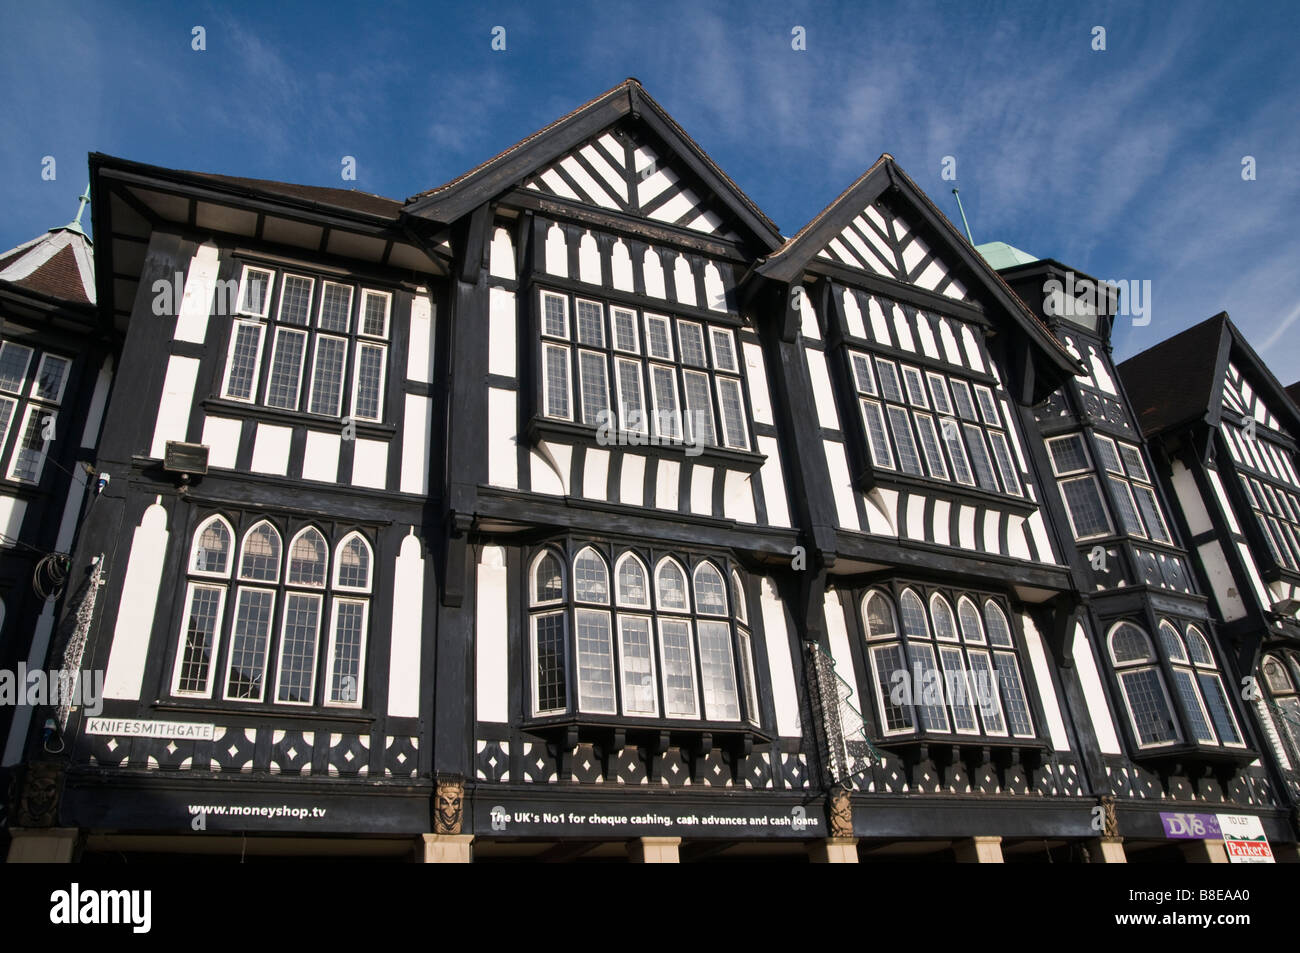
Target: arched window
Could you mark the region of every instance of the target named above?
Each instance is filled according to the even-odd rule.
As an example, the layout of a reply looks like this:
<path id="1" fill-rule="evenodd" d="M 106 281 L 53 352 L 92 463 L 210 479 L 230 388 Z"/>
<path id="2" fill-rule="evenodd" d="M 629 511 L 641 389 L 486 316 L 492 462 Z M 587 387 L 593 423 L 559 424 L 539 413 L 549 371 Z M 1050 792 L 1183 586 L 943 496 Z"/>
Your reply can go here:
<path id="1" fill-rule="evenodd" d="M 567 599 L 559 559 L 550 548 L 537 553 L 532 564 L 530 600 L 535 673 L 533 711 L 540 716 L 577 710 L 584 713 L 638 717 L 760 723 L 752 643 L 738 574 L 732 574 L 732 601 L 740 615 L 729 617 L 727 572 L 710 559 L 686 559 L 694 568 L 689 575 L 682 560 L 664 555 L 654 565 L 653 576 L 644 557 L 629 550 L 607 554 L 591 544 L 582 548 L 572 560 L 573 588 Z M 567 625 L 573 626 L 574 641 L 567 640 Z M 577 699 L 569 698 L 570 677 Z M 610 593 L 611 556 L 614 591 Z"/>
<path id="2" fill-rule="evenodd" d="M 546 549 L 535 558 L 531 576 L 533 583 L 532 604 L 537 605 L 560 601 L 564 596 L 564 579 L 562 562 L 553 550 Z"/>
<path id="3" fill-rule="evenodd" d="M 1281 747 L 1280 758 L 1284 766 L 1293 770 L 1300 766 L 1300 695 L 1296 687 L 1300 682 L 1300 664 L 1294 655 L 1288 656 L 1291 664 L 1289 672 L 1285 655 L 1268 655 L 1262 659 L 1261 668 L 1268 693 L 1272 703 L 1269 713 Z"/>
<path id="4" fill-rule="evenodd" d="M 721 573 L 707 560 L 697 564 L 694 574 L 695 595 L 697 611 L 702 614 L 717 615 L 728 615 L 725 587 Z"/>
<path id="5" fill-rule="evenodd" d="M 273 583 L 278 581 L 282 554 L 282 544 L 280 535 L 273 525 L 264 520 L 256 524 L 245 534 L 242 545 L 239 579 Z"/>
<path id="6" fill-rule="evenodd" d="M 533 661 L 533 710 L 539 716 L 567 710 L 568 701 L 567 617 L 563 607 L 548 611 L 531 613 Z M 532 582 L 531 603 L 534 607 L 556 605 L 564 600 L 563 563 L 555 551 L 547 548 L 535 557 L 530 575 Z"/>
<path id="7" fill-rule="evenodd" d="M 1113 626 L 1108 637 L 1108 645 L 1129 717 L 1139 748 L 1159 747 L 1179 743 L 1181 734 L 1173 716 L 1168 694 L 1148 636 L 1143 630 L 1131 622 L 1122 621 Z"/>
<path id="8" fill-rule="evenodd" d="M 733 603 L 737 625 L 737 639 L 740 653 L 741 677 L 746 706 L 746 717 L 753 725 L 759 725 L 759 713 L 751 633 L 748 627 L 748 617 L 743 585 L 738 574 L 733 570 L 731 575 Z"/>
<path id="9" fill-rule="evenodd" d="M 603 714 L 616 714 L 612 629 L 610 613 L 606 610 L 579 608 L 575 610 L 575 626 L 577 643 L 578 701 L 579 710 L 586 713 Z M 608 605 L 610 597 L 608 568 L 604 558 L 589 546 L 581 550 L 574 559 L 574 597 L 580 603 Z"/>
<path id="10" fill-rule="evenodd" d="M 943 596 L 937 593 L 930 598 L 931 616 L 933 620 L 935 637 L 943 641 L 955 642 L 959 640 L 955 619 L 951 606 Z"/>
<path id="11" fill-rule="evenodd" d="M 370 546 L 364 537 L 360 533 L 354 532 L 344 538 L 336 550 L 334 587 L 366 592 L 370 591 L 370 572 L 372 557 Z"/>
<path id="12" fill-rule="evenodd" d="M 1232 747 L 1245 747 L 1245 742 L 1240 730 L 1222 679 L 1218 671 L 1207 639 L 1197 626 L 1189 623 L 1185 628 L 1186 639 L 1189 655 L 1196 668 L 1196 679 L 1210 716 L 1214 728 L 1221 744 Z"/>
<path id="13" fill-rule="evenodd" d="M 621 555 L 617 565 L 618 605 L 645 611 L 635 613 L 621 612 L 618 617 L 619 643 L 623 689 L 623 709 L 626 714 L 654 717 L 659 713 L 653 620 L 649 613 L 650 599 L 647 570 L 639 557 L 630 552 Z"/>
<path id="14" fill-rule="evenodd" d="M 985 644 L 985 638 L 979 613 L 973 601 L 967 597 L 963 596 L 958 601 L 958 616 L 963 640 L 970 644 Z"/>
<path id="15" fill-rule="evenodd" d="M 863 597 L 862 609 L 883 733 L 887 736 L 921 730 L 933 735 L 1035 738 L 1031 707 L 1005 611 L 992 599 L 986 599 L 983 621 L 975 597 L 957 593 L 957 613 L 950 598 L 939 592 L 929 593 L 929 618 L 924 600 L 915 588 L 907 587 L 900 592 L 897 621 L 888 595 L 876 589 Z M 993 650 L 985 632 L 986 620 Z"/>
<path id="16" fill-rule="evenodd" d="M 229 523 L 222 516 L 213 516 L 203 523 L 196 533 L 190 561 L 190 573 L 196 575 L 219 577 L 229 577 L 231 569 L 231 559 L 233 534 Z"/>
<path id="17" fill-rule="evenodd" d="M 266 668 L 273 631 L 273 620 L 277 593 L 274 588 L 241 585 L 237 591 L 235 616 L 227 665 L 224 698 L 231 701 L 264 702 Z M 282 550 L 281 537 L 273 525 L 264 520 L 257 523 L 245 533 L 241 546 L 239 580 L 274 584 L 279 579 Z"/>
<path id="18" fill-rule="evenodd" d="M 659 564 L 656 574 L 656 583 L 657 603 L 659 608 L 675 611 L 688 611 L 685 574 L 681 567 L 675 560 L 665 557 Z"/>
<path id="19" fill-rule="evenodd" d="M 257 519 L 245 530 L 236 549 L 231 524 L 223 517 L 211 516 L 196 529 L 192 543 L 188 581 L 172 683 L 172 695 L 212 698 L 214 682 L 221 681 L 221 700 L 229 702 L 361 707 L 370 594 L 373 582 L 373 552 L 362 532 L 349 533 L 336 548 L 333 586 L 329 576 L 329 544 L 321 530 L 312 526 L 301 527 L 285 550 L 280 531 L 271 519 Z M 230 587 L 226 581 L 237 566 L 233 610 L 225 612 Z M 274 689 L 267 691 L 273 673 Z"/>
<path id="20" fill-rule="evenodd" d="M 748 624 L 747 604 L 742 583 L 738 574 L 733 570 L 731 575 L 732 583 L 732 595 L 735 607 L 735 614 L 738 622 Z"/>
<path id="21" fill-rule="evenodd" d="M 579 552 L 574 561 L 574 591 L 577 601 L 599 604 L 609 604 L 609 579 L 607 566 L 603 558 L 592 547 L 586 547 Z"/>
<path id="22" fill-rule="evenodd" d="M 912 589 L 905 589 L 899 599 L 904 635 L 910 638 L 928 638 L 929 634 L 925 611 L 924 607 L 920 599 Z"/>
<path id="23" fill-rule="evenodd" d="M 616 571 L 617 583 L 617 603 L 621 606 L 648 609 L 650 605 L 648 579 L 644 563 L 629 551 L 620 557 Z"/>
<path id="24" fill-rule="evenodd" d="M 1014 643 L 1009 624 L 1006 616 L 1001 608 L 992 600 L 987 600 L 984 605 L 984 615 L 990 643 L 994 646 L 999 647 L 1012 648 Z"/>
<path id="25" fill-rule="evenodd" d="M 318 588 L 325 588 L 327 578 L 328 548 L 322 533 L 313 527 L 307 527 L 300 532 L 291 543 L 287 571 L 287 580 L 290 585 Z"/>
<path id="26" fill-rule="evenodd" d="M 1192 738 L 1198 742 L 1214 744 L 1217 739 L 1210 725 L 1210 718 L 1198 687 L 1193 670 L 1188 663 L 1188 658 L 1183 641 L 1174 625 L 1169 620 L 1161 620 L 1157 628 L 1158 637 L 1162 648 L 1171 663 L 1175 689 Z"/>

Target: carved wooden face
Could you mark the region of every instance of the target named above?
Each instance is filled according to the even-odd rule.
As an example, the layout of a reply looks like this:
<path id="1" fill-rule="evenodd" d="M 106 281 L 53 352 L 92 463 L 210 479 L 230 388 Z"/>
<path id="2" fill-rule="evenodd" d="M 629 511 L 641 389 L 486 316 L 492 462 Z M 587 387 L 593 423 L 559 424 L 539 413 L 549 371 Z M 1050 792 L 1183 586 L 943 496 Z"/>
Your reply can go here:
<path id="1" fill-rule="evenodd" d="M 437 797 L 437 810 L 439 826 L 445 831 L 458 830 L 461 822 L 463 789 L 460 784 L 454 785 L 443 785 L 439 787 Z"/>

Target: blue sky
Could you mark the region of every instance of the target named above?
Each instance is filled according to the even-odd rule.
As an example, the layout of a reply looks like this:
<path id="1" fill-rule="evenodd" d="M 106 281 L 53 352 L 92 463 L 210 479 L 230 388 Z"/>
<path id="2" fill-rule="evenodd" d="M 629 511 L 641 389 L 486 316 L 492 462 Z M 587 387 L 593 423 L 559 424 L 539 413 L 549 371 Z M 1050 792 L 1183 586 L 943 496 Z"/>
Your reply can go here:
<path id="1" fill-rule="evenodd" d="M 975 241 L 1002 240 L 1104 279 L 1151 281 L 1151 322 L 1141 328 L 1121 319 L 1113 343 L 1121 359 L 1225 308 L 1285 384 L 1300 378 L 1300 181 L 1300 4 L 968 3 L 505 3 L 311 4 L 18 3 L 0 0 L 0 250 L 73 217 L 90 150 L 178 168 L 362 189 L 400 199 L 443 182 L 632 74 L 789 235 L 887 150 L 953 220 L 958 218 L 941 162 L 951 154 Z M 357 182 L 339 180 L 343 155 L 357 157 Z M 791 50 L 793 26 L 806 28 L 807 51 Z M 205 26 L 207 50 L 191 50 L 193 26 Z M 42 157 L 56 158 L 57 179 L 41 180 Z M 491 50 L 493 27 L 506 27 L 506 51 Z M 1106 27 L 1106 51 L 1092 50 L 1092 28 Z M 1255 157 L 1256 180 L 1242 179 L 1242 157 Z"/>

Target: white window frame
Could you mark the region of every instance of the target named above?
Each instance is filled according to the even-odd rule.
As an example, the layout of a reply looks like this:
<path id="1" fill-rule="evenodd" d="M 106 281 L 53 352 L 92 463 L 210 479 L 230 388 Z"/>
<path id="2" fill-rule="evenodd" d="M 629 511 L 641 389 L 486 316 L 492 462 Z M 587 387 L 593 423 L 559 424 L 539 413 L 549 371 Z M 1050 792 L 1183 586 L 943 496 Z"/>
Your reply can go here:
<path id="1" fill-rule="evenodd" d="M 730 329 L 716 326 L 710 324 L 708 332 L 710 351 L 712 352 L 713 368 L 718 371 L 735 375 L 740 375 L 739 356 L 734 335 Z M 719 358 L 717 341 L 720 337 L 725 339 L 729 345 L 732 361 L 730 365 L 725 365 Z"/>
<path id="2" fill-rule="evenodd" d="M 201 521 L 193 532 L 188 553 L 186 575 L 204 578 L 229 580 L 231 577 L 237 552 L 236 536 L 230 523 L 225 517 L 219 514 L 214 514 Z M 211 523 L 217 523 L 224 528 L 230 541 L 227 558 L 225 571 L 200 570 L 195 568 L 195 556 L 198 550 L 199 541 L 205 529 Z"/>
<path id="3" fill-rule="evenodd" d="M 678 363 L 684 369 L 697 369 L 706 372 L 709 368 L 709 347 L 704 330 L 704 326 L 699 322 L 678 318 L 676 322 L 681 357 Z M 694 328 L 699 335 L 700 352 L 703 363 L 698 365 L 687 363 L 684 356 L 685 348 L 680 345 L 684 337 L 682 329 L 686 327 Z"/>
<path id="4" fill-rule="evenodd" d="M 660 656 L 660 687 L 663 693 L 665 718 L 698 721 L 703 720 L 703 708 L 701 696 L 700 674 L 696 654 L 696 636 L 692 619 L 688 614 L 677 617 L 660 617 L 657 621 L 658 649 Z M 663 633 L 664 624 L 684 625 L 686 630 L 685 640 L 689 659 L 688 670 L 691 678 L 694 714 L 673 713 L 669 709 L 669 691 L 666 682 L 669 673 L 667 668 L 663 663 L 663 654 L 666 648 Z"/>
<path id="5" fill-rule="evenodd" d="M 273 336 L 271 358 L 268 365 L 268 373 L 263 384 L 262 405 L 276 409 L 297 412 L 302 405 L 303 379 L 308 361 L 308 352 L 310 345 L 310 335 L 307 328 L 286 323 L 276 325 Z M 291 407 L 283 407 L 270 403 L 270 388 L 273 378 L 273 373 L 280 346 L 280 337 L 282 335 L 296 335 L 302 338 L 302 354 L 298 369 L 294 401 Z"/>
<path id="6" fill-rule="evenodd" d="M 582 714 L 617 715 L 619 707 L 619 679 L 615 664 L 615 641 L 614 621 L 609 609 L 582 605 L 574 610 L 573 644 L 575 663 L 578 676 L 576 686 L 578 712 Z M 581 639 L 582 618 L 586 615 L 603 619 L 607 637 L 606 649 L 600 659 L 606 664 L 610 688 L 609 708 L 599 707 L 593 704 L 584 686 Z"/>
<path id="7" fill-rule="evenodd" d="M 368 645 L 370 600 L 348 596 L 336 596 L 331 599 L 330 622 L 323 702 L 326 707 L 359 709 L 363 706 L 366 653 Z M 351 702 L 341 701 L 331 699 L 337 646 L 339 607 L 344 603 L 360 605 L 362 609 L 359 655 L 357 663 L 358 671 L 356 678 L 356 700 Z"/>
<path id="8" fill-rule="evenodd" d="M 361 301 L 358 316 L 358 325 L 357 334 L 361 337 L 388 340 L 392 309 L 392 292 L 366 288 L 361 288 Z M 384 302 L 384 314 L 382 331 L 378 333 L 369 332 L 365 331 L 366 311 L 366 304 L 369 297 L 381 298 Z"/>
<path id="9" fill-rule="evenodd" d="M 653 401 L 653 409 L 654 431 L 656 435 L 679 440 L 683 438 L 683 409 L 681 404 L 676 371 L 672 365 L 652 363 L 647 364 Z M 656 368 L 666 371 L 672 394 L 674 408 L 671 418 L 675 432 L 669 433 L 663 430 L 660 425 L 662 420 L 661 414 L 658 378 L 654 372 Z"/>
<path id="10" fill-rule="evenodd" d="M 676 363 L 673 337 L 672 322 L 668 316 L 660 314 L 645 312 L 643 315 L 646 344 L 645 352 L 648 359 L 667 363 L 671 365 Z M 652 322 L 662 322 L 668 353 L 663 355 L 655 353 L 652 348 L 653 336 L 650 329 Z"/>
<path id="11" fill-rule="evenodd" d="M 281 624 L 277 646 L 277 671 L 273 703 L 301 707 L 312 707 L 315 703 L 315 691 L 319 672 L 321 627 L 324 622 L 326 594 L 324 590 L 307 587 L 291 588 L 286 591 L 281 614 Z M 307 701 L 293 701 L 280 698 L 283 685 L 285 637 L 288 621 L 289 600 L 294 596 L 298 596 L 316 600 L 318 606 L 314 636 L 312 640 L 313 650 L 311 675 L 308 683 L 309 689 Z"/>
<path id="12" fill-rule="evenodd" d="M 385 417 L 385 401 L 387 382 L 387 365 L 388 349 L 386 345 L 377 343 L 373 340 L 358 340 L 353 359 L 353 377 L 351 413 L 354 419 L 381 423 Z M 373 416 L 362 416 L 358 409 L 359 400 L 361 359 L 363 351 L 368 348 L 378 351 L 380 355 L 380 362 L 377 401 L 377 414 Z"/>
<path id="13" fill-rule="evenodd" d="M 539 323 L 541 336 L 563 340 L 570 340 L 570 318 L 569 299 L 567 295 L 543 290 L 540 292 L 539 307 Z M 549 298 L 559 301 L 563 305 L 564 326 L 562 332 L 557 333 L 547 329 L 546 303 Z"/>
<path id="14" fill-rule="evenodd" d="M 618 430 L 648 434 L 650 410 L 647 406 L 645 388 L 641 373 L 643 362 L 637 358 L 615 357 L 615 387 L 618 403 Z M 631 366 L 636 372 L 641 408 L 642 419 L 638 427 L 630 426 L 624 394 L 622 369 L 624 365 Z"/>
<path id="15" fill-rule="evenodd" d="M 608 340 L 605 316 L 605 308 L 603 302 L 592 299 L 581 297 L 575 297 L 573 310 L 574 342 L 581 348 L 597 348 L 606 349 L 608 345 Z M 579 306 L 584 304 L 594 306 L 599 313 L 599 320 L 600 340 L 594 342 L 583 340 L 581 318 L 579 314 Z"/>
<path id="16" fill-rule="evenodd" d="M 317 313 L 315 327 L 321 334 L 330 335 L 342 335 L 346 338 L 353 334 L 352 326 L 353 314 L 356 304 L 356 289 L 352 284 L 326 279 L 321 281 L 321 293 L 318 298 L 317 305 Z M 327 328 L 322 325 L 323 312 L 328 288 L 332 286 L 344 288 L 348 291 L 348 304 L 346 325 L 342 330 Z"/>
<path id="17" fill-rule="evenodd" d="M 659 698 L 659 680 L 656 659 L 657 628 L 653 617 L 648 613 L 617 613 L 617 630 L 619 661 L 619 706 L 624 716 L 635 717 L 658 718 L 660 709 Z M 626 680 L 628 672 L 624 627 L 624 623 L 632 621 L 644 622 L 649 643 L 648 661 L 649 667 L 651 708 L 648 712 L 630 709 L 628 705 L 629 692 Z"/>
<path id="18" fill-rule="evenodd" d="M 237 318 L 232 322 L 232 330 L 228 347 L 221 391 L 222 399 L 249 404 L 255 403 L 259 390 L 260 375 L 265 339 L 266 325 L 263 321 Z M 257 329 L 257 344 L 249 386 L 249 397 L 243 397 L 230 394 L 230 384 L 241 327 Z"/>
<path id="19" fill-rule="evenodd" d="M 532 709 L 535 717 L 543 717 L 567 712 L 572 685 L 569 646 L 568 612 L 561 607 L 552 610 L 530 613 L 530 634 L 531 667 Z M 561 618 L 563 650 L 561 654 L 563 663 L 564 681 L 564 699 L 559 708 L 540 709 L 540 685 L 538 677 L 539 654 L 538 649 L 538 623 L 541 618 L 556 616 Z"/>
<path id="20" fill-rule="evenodd" d="M 10 340 L 0 341 L 0 354 L 9 349 L 26 351 L 27 355 L 18 379 L 17 389 L 0 388 L 3 392 L 12 394 L 19 399 L 23 396 L 24 384 L 27 380 L 33 358 L 38 352 L 35 347 Z"/>
<path id="21" fill-rule="evenodd" d="M 215 672 L 220 655 L 221 640 L 229 586 L 195 579 L 188 580 L 177 645 L 177 652 L 174 660 L 171 689 L 173 697 L 211 698 Z M 203 691 L 181 691 L 180 684 L 185 658 L 186 637 L 195 593 L 199 588 L 219 592 L 219 601 L 215 618 L 212 646 L 209 655 L 209 663 Z"/>
<path id="22" fill-rule="evenodd" d="M 576 363 L 580 397 L 578 409 L 581 413 L 576 419 L 585 426 L 600 426 L 600 420 L 590 421 L 586 420 L 586 402 L 588 385 L 583 370 L 583 356 L 595 357 L 599 362 L 603 372 L 604 382 L 602 398 L 603 409 L 608 413 L 611 407 L 610 396 L 609 368 L 606 354 L 601 351 L 595 351 L 580 347 L 576 352 L 577 358 Z"/>
<path id="23" fill-rule="evenodd" d="M 266 677 L 271 649 L 275 641 L 275 626 L 277 590 L 265 584 L 239 585 L 235 590 L 235 617 L 232 624 L 231 639 L 231 647 L 227 654 L 225 669 L 226 671 L 222 693 L 222 700 L 243 704 L 264 704 L 266 700 Z M 235 628 L 239 622 L 239 611 L 242 597 L 245 592 L 260 592 L 269 594 L 271 599 L 267 630 L 261 658 L 261 674 L 259 695 L 254 698 L 241 698 L 231 695 L 231 685 L 233 673 L 233 655 L 234 641 L 237 635 Z"/>
<path id="24" fill-rule="evenodd" d="M 281 292 L 276 311 L 276 323 L 286 327 L 306 331 L 312 327 L 312 304 L 315 299 L 315 291 L 316 279 L 308 275 L 302 275 L 288 271 L 281 273 Z M 285 301 L 284 286 L 289 278 L 306 281 L 310 284 L 307 299 L 307 311 L 303 323 L 299 324 L 291 320 L 287 320 L 284 315 L 284 307 Z"/>
<path id="25" fill-rule="evenodd" d="M 570 355 L 570 347 L 543 341 L 541 376 L 543 385 L 543 415 L 551 419 L 574 420 L 573 377 Z M 551 412 L 551 397 L 552 389 L 548 370 L 547 353 L 555 350 L 563 355 L 563 364 L 565 368 L 565 401 L 568 413 L 562 415 Z"/>
<path id="26" fill-rule="evenodd" d="M 333 565 L 330 571 L 332 588 L 350 594 L 368 594 L 372 593 L 375 562 L 373 548 L 367 538 L 359 531 L 354 530 L 346 534 L 336 546 L 333 556 Z M 342 553 L 344 547 L 354 538 L 360 541 L 367 555 L 367 569 L 365 585 L 358 587 L 341 582 Z"/>
<path id="27" fill-rule="evenodd" d="M 612 337 L 612 349 L 623 353 L 641 355 L 639 323 L 636 309 L 611 303 L 609 311 L 610 332 Z M 617 313 L 631 316 L 632 347 L 626 347 L 620 344 L 617 321 Z"/>
<path id="28" fill-rule="evenodd" d="M 54 417 L 54 422 L 57 433 L 58 413 L 56 409 L 29 402 L 24 410 L 22 422 L 16 433 L 16 438 L 11 452 L 7 475 L 8 479 L 31 485 L 39 485 L 42 478 L 52 439 L 44 436 L 45 426 L 38 421 L 39 431 L 42 442 L 38 455 L 34 476 L 19 476 L 17 472 L 20 458 L 23 452 L 22 442 L 27 431 L 31 417 L 35 414 L 48 414 Z"/>
<path id="29" fill-rule="evenodd" d="M 324 331 L 316 333 L 313 344 L 311 366 L 312 370 L 309 385 L 306 412 L 318 417 L 337 418 L 341 416 L 346 393 L 346 379 L 349 360 L 350 337 Z M 317 367 L 320 357 L 320 344 L 322 340 L 342 341 L 343 347 L 343 355 L 340 363 L 341 375 L 338 386 L 338 394 L 335 409 L 329 413 L 313 410 L 315 393 L 317 384 Z"/>
<path id="30" fill-rule="evenodd" d="M 729 448 L 748 451 L 750 447 L 748 436 L 747 413 L 743 384 L 739 378 L 717 375 L 715 379 L 715 387 L 722 427 L 722 445 Z M 726 403 L 723 398 L 723 384 L 735 385 L 739 417 L 736 423 L 739 427 L 739 442 L 734 441 L 725 411 Z"/>
<path id="31" fill-rule="evenodd" d="M 72 374 L 74 362 L 70 358 L 50 352 L 43 352 L 35 374 L 32 379 L 28 395 L 29 399 L 40 401 L 49 404 L 60 405 Z M 37 392 L 46 362 L 51 360 L 62 362 L 65 366 L 65 371 L 60 382 L 57 395 L 53 397 L 43 396 Z"/>
<path id="32" fill-rule="evenodd" d="M 248 264 L 244 264 L 242 269 L 239 290 L 238 305 L 236 310 L 238 315 L 245 315 L 264 319 L 268 317 L 276 279 L 276 270 Z M 245 309 L 246 291 L 250 274 L 256 272 L 267 276 L 263 305 L 261 312 Z"/>

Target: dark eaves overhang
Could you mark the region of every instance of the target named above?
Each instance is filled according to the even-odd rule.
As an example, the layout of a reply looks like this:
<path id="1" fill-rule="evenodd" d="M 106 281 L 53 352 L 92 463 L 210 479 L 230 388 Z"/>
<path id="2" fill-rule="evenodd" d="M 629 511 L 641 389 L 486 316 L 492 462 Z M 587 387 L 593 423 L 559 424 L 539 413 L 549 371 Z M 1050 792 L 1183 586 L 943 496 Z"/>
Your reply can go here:
<path id="1" fill-rule="evenodd" d="M 114 292 L 116 273 L 113 250 L 118 227 L 113 221 L 112 202 L 116 196 L 152 227 L 165 223 L 194 228 L 193 210 L 201 204 L 356 235 L 386 243 L 390 249 L 394 244 L 409 245 L 431 261 L 443 275 L 451 270 L 448 252 L 437 247 L 427 234 L 411 229 L 398 201 L 358 192 L 352 208 L 347 190 L 292 185 L 170 169 L 92 152 L 89 157 L 92 219 L 97 240 L 95 278 L 101 321 L 110 328 L 114 322 Z M 189 211 L 187 215 L 168 214 L 141 201 L 139 196 L 144 193 L 181 199 Z"/>
<path id="2" fill-rule="evenodd" d="M 57 325 L 67 325 L 84 331 L 96 329 L 98 325 L 98 307 L 90 302 L 77 302 L 31 290 L 6 281 L 0 281 L 0 301 L 7 315 Z"/>

